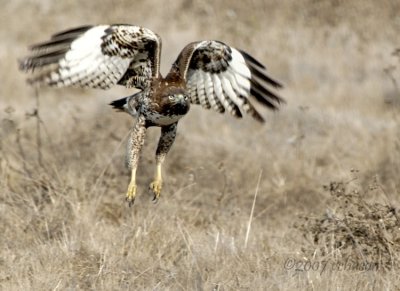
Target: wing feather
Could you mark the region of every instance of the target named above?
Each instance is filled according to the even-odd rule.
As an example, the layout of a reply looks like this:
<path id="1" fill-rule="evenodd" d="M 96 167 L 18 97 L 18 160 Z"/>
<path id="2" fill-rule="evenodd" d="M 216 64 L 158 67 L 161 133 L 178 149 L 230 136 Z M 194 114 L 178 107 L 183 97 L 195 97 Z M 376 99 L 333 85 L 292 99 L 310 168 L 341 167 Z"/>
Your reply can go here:
<path id="1" fill-rule="evenodd" d="M 234 91 L 231 85 L 231 83 L 226 76 L 227 75 L 226 71 L 221 78 L 215 77 L 219 79 L 220 79 L 222 87 L 224 92 L 225 100 L 225 106 L 227 109 L 233 116 L 238 117 L 242 117 L 242 115 L 238 106 L 238 103 L 240 103 L 239 99 L 237 95 Z"/>
<path id="2" fill-rule="evenodd" d="M 100 25 L 96 26 L 85 26 L 63 31 L 52 36 L 49 40 L 30 47 L 31 55 L 20 61 L 20 70 L 34 72 L 33 77 L 28 80 L 32 83 L 61 87 L 68 86 L 90 87 L 106 89 L 117 84 L 144 89 L 148 86 L 152 78 L 159 76 L 159 68 L 161 41 L 158 35 L 146 28 L 130 25 Z"/>
<path id="3" fill-rule="evenodd" d="M 192 78 L 188 80 L 188 89 L 191 100 L 191 103 L 196 104 L 200 104 L 200 101 L 197 92 L 197 88 L 195 78 Z"/>
<path id="4" fill-rule="evenodd" d="M 214 89 L 214 94 L 215 92 L 214 98 L 216 101 L 217 103 L 217 101 L 223 106 L 224 110 L 218 112 L 225 112 L 226 104 L 226 99 L 223 93 L 223 89 L 220 80 L 215 75 L 211 75 L 212 80 Z"/>
<path id="5" fill-rule="evenodd" d="M 283 87 L 280 83 L 269 76 L 266 72 L 265 66 L 258 61 L 246 52 L 235 49 L 219 41 L 200 41 L 191 43 L 184 48 L 173 65 L 170 74 L 176 74 L 177 71 L 186 82 L 188 90 L 191 95 L 191 101 L 196 104 L 200 103 L 205 108 L 212 108 L 219 112 L 227 111 L 237 117 L 242 117 L 242 113 L 245 112 L 249 114 L 257 120 L 264 121 L 261 115 L 255 108 L 252 103 L 255 99 L 259 103 L 275 111 L 284 100 L 272 90 Z M 212 106 L 204 106 L 207 102 Z M 218 104 L 224 108 L 219 107 Z"/>
<path id="6" fill-rule="evenodd" d="M 199 101 L 202 107 L 206 109 L 212 108 L 211 107 L 210 103 L 206 95 L 205 86 L 205 80 L 203 75 L 204 75 L 201 71 L 197 71 L 199 72 L 196 72 L 196 77 L 195 77 L 197 89 L 196 93 L 199 99 Z"/>
<path id="7" fill-rule="evenodd" d="M 224 106 L 222 104 L 218 98 L 219 97 L 215 94 L 214 93 L 214 84 L 212 79 L 212 75 L 208 74 L 203 74 L 204 76 L 206 96 L 209 101 L 212 108 L 218 112 L 223 113 L 225 110 Z"/>

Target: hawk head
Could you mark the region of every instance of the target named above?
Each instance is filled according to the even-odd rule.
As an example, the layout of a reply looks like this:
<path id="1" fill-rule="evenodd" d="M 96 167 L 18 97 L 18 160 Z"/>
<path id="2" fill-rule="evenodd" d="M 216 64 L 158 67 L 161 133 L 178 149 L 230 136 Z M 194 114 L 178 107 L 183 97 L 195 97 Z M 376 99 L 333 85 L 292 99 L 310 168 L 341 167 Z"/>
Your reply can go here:
<path id="1" fill-rule="evenodd" d="M 189 111 L 190 105 L 190 101 L 189 97 L 187 93 L 183 88 L 175 87 L 166 87 L 162 92 L 159 104 L 161 109 L 160 113 L 164 115 L 185 115 Z"/>

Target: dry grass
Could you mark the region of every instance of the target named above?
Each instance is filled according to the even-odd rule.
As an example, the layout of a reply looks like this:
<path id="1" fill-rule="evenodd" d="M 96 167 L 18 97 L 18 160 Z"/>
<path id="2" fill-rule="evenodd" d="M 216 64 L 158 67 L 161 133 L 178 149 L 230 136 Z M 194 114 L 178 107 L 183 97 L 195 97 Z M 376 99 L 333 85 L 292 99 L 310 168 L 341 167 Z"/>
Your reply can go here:
<path id="1" fill-rule="evenodd" d="M 17 1 L 3 2 L 0 14 L 2 20 L 0 52 L 0 290 L 135 290 L 139 289 L 290 290 L 392 290 L 400 288 L 398 273 L 399 229 L 397 212 L 399 208 L 400 170 L 400 90 L 400 62 L 393 52 L 399 45 L 400 20 L 396 1 L 253 1 L 245 2 L 176 0 L 157 7 L 157 1 L 83 1 L 78 5 L 68 1 Z M 26 46 L 62 29 L 86 23 L 140 23 L 154 30 L 164 38 L 163 67 L 164 73 L 186 42 L 201 39 L 220 39 L 250 52 L 267 64 L 271 73 L 287 85 L 282 94 L 289 103 L 278 113 L 265 112 L 268 124 L 261 126 L 250 120 L 240 121 L 196 108 L 180 123 L 179 135 L 165 165 L 166 185 L 160 201 L 154 205 L 145 190 L 155 167 L 153 158 L 159 130 L 150 130 L 138 173 L 139 195 L 134 208 L 128 208 L 123 199 L 130 173 L 124 168 L 124 139 L 133 122 L 128 116 L 112 112 L 107 103 L 129 91 L 119 88 L 109 91 L 44 89 L 39 91 L 40 105 L 36 105 L 35 92 L 24 83 L 24 76 L 17 71 L 16 59 L 26 54 Z M 364 262 L 378 267 L 366 271 Z"/>
<path id="2" fill-rule="evenodd" d="M 376 199 L 380 193 L 375 190 L 383 190 L 376 180 L 369 187 L 368 191 L 363 192 L 358 189 L 348 190 L 349 183 L 333 182 L 327 187 L 332 197 L 328 203 L 329 207 L 321 216 L 314 217 L 304 216 L 301 222 L 296 225 L 310 245 L 301 250 L 308 258 L 321 257 L 327 260 L 333 259 L 337 263 L 345 264 L 347 260 L 359 266 L 366 263 L 376 270 L 397 270 L 400 262 L 398 255 L 400 251 L 400 221 L 399 210 L 388 201 L 384 204 L 376 202 L 372 203 L 365 198 L 369 191 L 373 191 L 372 196 Z"/>

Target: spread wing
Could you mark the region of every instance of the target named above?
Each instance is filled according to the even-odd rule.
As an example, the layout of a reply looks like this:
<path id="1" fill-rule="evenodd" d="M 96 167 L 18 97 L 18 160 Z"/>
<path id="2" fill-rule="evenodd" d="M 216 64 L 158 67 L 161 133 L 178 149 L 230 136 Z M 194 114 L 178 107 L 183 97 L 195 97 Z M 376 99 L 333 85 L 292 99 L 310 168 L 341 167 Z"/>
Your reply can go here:
<path id="1" fill-rule="evenodd" d="M 62 32 L 54 35 L 47 41 L 30 47 L 31 55 L 20 61 L 20 69 L 26 71 L 34 73 L 33 77 L 28 80 L 33 83 L 59 87 L 72 86 L 107 89 L 116 84 L 142 89 L 146 88 L 153 77 L 158 77 L 161 45 L 161 40 L 158 35 L 146 28 L 130 25 L 99 25 L 97 26 L 84 26 Z"/>
<path id="2" fill-rule="evenodd" d="M 243 51 L 238 50 L 218 41 L 201 41 L 189 44 L 182 51 L 175 62 L 170 73 L 178 73 L 185 79 L 187 87 L 190 93 L 191 103 L 198 104 L 207 109 L 211 108 L 222 113 L 226 111 L 230 112 L 233 116 L 242 117 L 242 112 L 246 112 L 259 121 L 264 121 L 263 117 L 255 108 L 251 102 L 253 98 L 263 105 L 275 111 L 284 100 L 271 90 L 269 87 L 276 88 L 282 88 L 281 84 L 270 77 L 266 72 L 266 68 L 259 62 L 251 56 Z"/>

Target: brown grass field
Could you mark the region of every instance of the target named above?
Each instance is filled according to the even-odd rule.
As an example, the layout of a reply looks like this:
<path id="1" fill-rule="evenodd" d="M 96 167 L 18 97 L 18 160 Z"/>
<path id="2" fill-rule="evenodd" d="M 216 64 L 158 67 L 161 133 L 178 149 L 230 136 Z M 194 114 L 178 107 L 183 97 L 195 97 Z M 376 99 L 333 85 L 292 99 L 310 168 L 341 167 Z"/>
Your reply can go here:
<path id="1" fill-rule="evenodd" d="M 193 0 L 157 1 L 102 0 L 98 1 L 2 0 L 1 4 L 0 55 L 0 290 L 400 290 L 400 270 L 400 53 L 394 53 L 400 46 L 400 2 L 391 0 L 319 1 L 309 0 L 197 1 Z M 129 171 L 124 167 L 125 139 L 134 122 L 128 115 L 114 112 L 107 103 L 132 91 L 117 87 L 108 91 L 72 89 L 40 89 L 36 100 L 34 90 L 25 83 L 25 75 L 18 71 L 17 60 L 26 54 L 28 45 L 43 40 L 56 31 L 84 24 L 129 23 L 145 26 L 159 33 L 163 39 L 162 72 L 166 72 L 186 42 L 203 39 L 217 39 L 247 51 L 266 64 L 270 73 L 286 85 L 281 94 L 288 102 L 277 112 L 263 111 L 268 123 L 261 125 L 248 118 L 239 120 L 195 107 L 180 123 L 177 140 L 166 161 L 164 191 L 159 202 L 154 205 L 146 189 L 155 168 L 154 155 L 160 129 L 150 129 L 138 172 L 139 193 L 134 206 L 130 209 L 123 200 L 129 180 Z"/>

